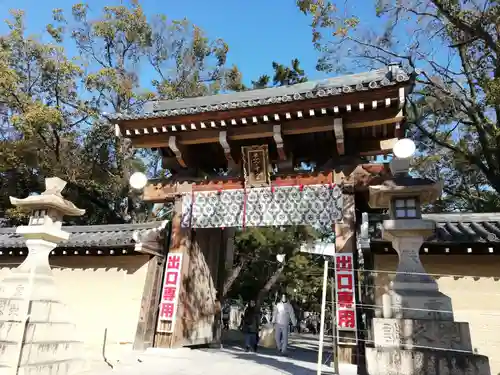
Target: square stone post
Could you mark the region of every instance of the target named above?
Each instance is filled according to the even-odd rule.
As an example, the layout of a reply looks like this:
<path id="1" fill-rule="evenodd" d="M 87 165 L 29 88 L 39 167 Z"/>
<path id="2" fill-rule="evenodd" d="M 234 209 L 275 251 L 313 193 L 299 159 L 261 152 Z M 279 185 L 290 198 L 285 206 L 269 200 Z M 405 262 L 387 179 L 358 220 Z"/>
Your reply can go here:
<path id="1" fill-rule="evenodd" d="M 69 239 L 69 234 L 61 229 L 63 215 L 82 216 L 85 211 L 77 208 L 74 204 L 64 199 L 60 194 L 67 182 L 57 178 L 47 178 L 46 189 L 42 194 L 21 199 L 10 197 L 11 204 L 32 212 L 28 226 L 19 226 L 16 232 L 25 238 L 28 251 L 28 255 L 24 262 L 0 283 L 0 347 L 0 367 L 14 375 L 43 374 L 54 374 L 61 375 L 74 374 L 84 370 L 83 345 L 78 341 L 75 326 L 71 321 L 66 307 L 59 298 L 49 263 L 49 254 L 60 242 Z"/>

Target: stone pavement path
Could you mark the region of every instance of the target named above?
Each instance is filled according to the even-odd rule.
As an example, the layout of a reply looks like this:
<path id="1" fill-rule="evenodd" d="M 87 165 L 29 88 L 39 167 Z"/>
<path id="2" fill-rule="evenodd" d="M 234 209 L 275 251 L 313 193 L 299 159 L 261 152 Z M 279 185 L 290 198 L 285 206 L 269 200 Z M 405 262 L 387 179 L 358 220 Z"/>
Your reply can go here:
<path id="1" fill-rule="evenodd" d="M 309 337 L 295 336 L 292 341 L 288 357 L 277 356 L 274 351 L 263 349 L 257 353 L 245 353 L 241 348 L 231 347 L 220 349 L 150 349 L 143 353 L 131 356 L 116 366 L 113 370 L 92 372 L 92 375 L 206 375 L 273 375 L 282 374 L 305 375 L 316 375 L 317 342 Z M 349 365 L 340 365 L 340 375 L 352 375 L 356 374 L 355 366 Z M 332 368 L 324 365 L 322 374 L 333 374 Z"/>

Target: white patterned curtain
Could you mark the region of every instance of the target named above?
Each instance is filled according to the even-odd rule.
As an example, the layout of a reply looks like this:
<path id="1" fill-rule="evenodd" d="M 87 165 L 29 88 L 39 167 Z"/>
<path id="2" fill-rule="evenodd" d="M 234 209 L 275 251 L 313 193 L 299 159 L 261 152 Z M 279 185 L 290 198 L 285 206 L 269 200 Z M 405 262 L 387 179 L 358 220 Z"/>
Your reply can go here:
<path id="1" fill-rule="evenodd" d="M 299 225 L 309 225 L 315 227 L 327 228 L 342 219 L 343 198 L 341 188 L 336 185 L 310 185 L 302 187 L 294 186 L 286 187 L 241 189 L 201 192 L 184 195 L 182 203 L 182 226 L 196 228 L 249 227 Z"/>

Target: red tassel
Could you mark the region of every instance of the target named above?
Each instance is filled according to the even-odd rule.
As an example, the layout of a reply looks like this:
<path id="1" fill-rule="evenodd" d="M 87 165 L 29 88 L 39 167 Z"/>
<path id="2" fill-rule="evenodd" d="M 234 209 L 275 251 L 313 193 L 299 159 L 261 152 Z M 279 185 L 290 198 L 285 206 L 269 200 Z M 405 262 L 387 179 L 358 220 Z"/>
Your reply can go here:
<path id="1" fill-rule="evenodd" d="M 242 229 L 245 230 L 246 226 L 246 218 L 247 200 L 247 192 L 245 187 L 244 191 L 243 202 L 243 210 L 242 217 L 243 221 L 242 224 Z"/>
<path id="2" fill-rule="evenodd" d="M 271 184 L 271 192 L 274 193 L 275 191 L 275 186 L 272 186 Z"/>
<path id="3" fill-rule="evenodd" d="M 302 192 L 304 190 L 304 186 L 302 183 L 299 187 L 300 192 Z"/>

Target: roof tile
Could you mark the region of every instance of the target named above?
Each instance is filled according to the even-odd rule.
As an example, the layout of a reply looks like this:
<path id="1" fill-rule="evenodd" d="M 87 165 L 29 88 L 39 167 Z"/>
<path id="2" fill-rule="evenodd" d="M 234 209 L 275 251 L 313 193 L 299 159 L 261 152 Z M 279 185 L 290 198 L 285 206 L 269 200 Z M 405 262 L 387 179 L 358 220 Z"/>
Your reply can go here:
<path id="1" fill-rule="evenodd" d="M 422 215 L 422 219 L 432 220 L 436 222 L 436 232 L 432 237 L 426 240 L 427 243 L 441 244 L 452 243 L 472 243 L 476 242 L 489 243 L 500 243 L 500 214 L 492 213 L 450 213 L 446 214 L 426 214 Z M 372 228 L 372 239 L 381 241 L 381 221 L 385 218 L 378 215 L 370 215 L 370 225 Z"/>
<path id="2" fill-rule="evenodd" d="M 76 248 L 105 247 L 121 248 L 126 247 L 133 247 L 135 243 L 133 239 L 133 232 L 138 231 L 147 230 L 157 228 L 161 223 L 157 221 L 151 222 L 135 224 L 101 225 L 79 226 L 65 226 L 61 228 L 71 234 L 69 240 L 63 242 L 58 245 L 58 248 Z M 26 248 L 25 239 L 16 233 L 16 228 L 11 227 L 9 228 L 0 228 L 0 248 L 6 249 L 13 248 Z"/>
<path id="3" fill-rule="evenodd" d="M 310 81 L 293 85 L 245 91 L 234 93 L 213 95 L 201 97 L 154 101 L 146 103 L 144 113 L 123 113 L 105 114 L 109 120 L 131 120 L 181 116 L 199 113 L 231 110 L 239 108 L 254 107 L 311 99 L 322 97 L 334 96 L 359 91 L 365 91 L 409 81 L 411 76 L 398 65 L 390 65 L 383 68 L 366 72 L 336 77 L 315 81 Z"/>

